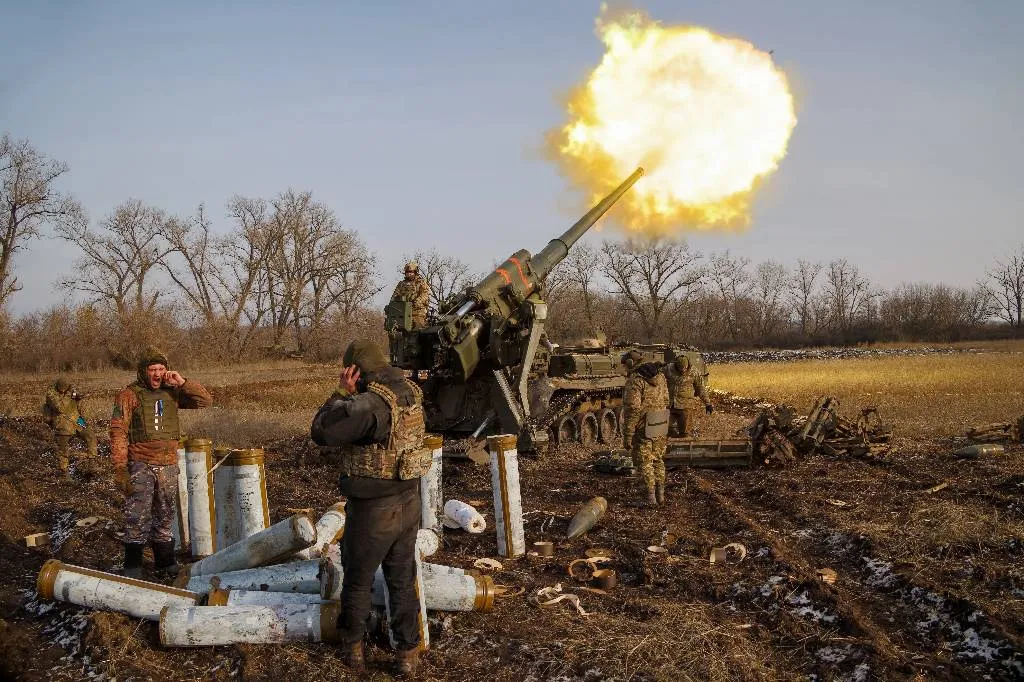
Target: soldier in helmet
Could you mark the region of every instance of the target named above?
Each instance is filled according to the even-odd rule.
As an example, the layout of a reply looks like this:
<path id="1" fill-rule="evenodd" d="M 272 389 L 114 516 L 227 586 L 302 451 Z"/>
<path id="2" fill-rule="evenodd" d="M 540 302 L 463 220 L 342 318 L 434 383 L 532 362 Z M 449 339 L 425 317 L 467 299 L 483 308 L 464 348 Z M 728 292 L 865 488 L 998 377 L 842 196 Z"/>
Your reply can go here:
<path id="1" fill-rule="evenodd" d="M 136 381 L 121 391 L 115 399 L 110 427 L 111 456 L 116 484 L 125 493 L 124 576 L 140 578 L 143 552 L 147 542 L 152 545 L 155 567 L 159 572 L 173 573 L 176 565 L 172 532 L 173 509 L 178 489 L 177 451 L 180 434 L 178 410 L 204 408 L 212 404 L 212 395 L 194 379 L 186 379 L 178 372 L 170 369 L 167 355 L 150 346 L 141 356 L 138 363 Z"/>
<path id="2" fill-rule="evenodd" d="M 56 444 L 56 452 L 61 472 L 65 477 L 69 476 L 69 459 L 68 448 L 72 438 L 80 438 L 85 445 L 90 456 L 95 457 L 97 453 L 97 441 L 95 435 L 89 427 L 81 413 L 80 404 L 81 397 L 69 381 L 63 377 L 59 377 L 47 392 L 43 409 L 44 416 L 53 430 Z"/>
<path id="3" fill-rule="evenodd" d="M 623 355 L 622 361 L 628 372 L 623 398 L 622 424 L 623 446 L 631 452 L 634 464 L 641 472 L 646 488 L 646 502 L 649 507 L 663 503 L 666 474 L 664 459 L 667 444 L 668 422 L 668 389 L 660 364 L 653 362 L 643 363 L 643 355 L 634 349 Z"/>
<path id="4" fill-rule="evenodd" d="M 692 438 L 696 437 L 701 406 L 710 415 L 713 411 L 713 405 L 707 393 L 703 376 L 692 364 L 689 357 L 684 354 L 679 354 L 674 361 L 665 366 L 665 374 L 668 384 L 670 400 L 672 435 Z"/>
<path id="5" fill-rule="evenodd" d="M 419 273 L 417 262 L 411 261 L 404 266 L 404 279 L 397 284 L 390 301 L 409 301 L 413 303 L 412 318 L 414 328 L 421 328 L 426 326 L 426 319 L 430 296 L 430 288 L 426 281 Z"/>
<path id="6" fill-rule="evenodd" d="M 340 543 L 344 574 L 338 627 L 346 663 L 355 671 L 364 671 L 363 637 L 371 605 L 371 591 L 376 570 L 381 566 L 387 586 L 400 675 L 414 675 L 419 665 L 419 602 L 416 591 L 416 538 L 420 523 L 420 478 L 431 467 L 431 451 L 423 447 L 425 428 L 421 390 L 397 368 L 390 366 L 382 350 L 370 341 L 354 340 L 344 352 L 339 388 L 316 413 L 311 426 L 311 437 L 318 445 L 341 447 L 340 491 L 347 497 L 345 532 Z"/>

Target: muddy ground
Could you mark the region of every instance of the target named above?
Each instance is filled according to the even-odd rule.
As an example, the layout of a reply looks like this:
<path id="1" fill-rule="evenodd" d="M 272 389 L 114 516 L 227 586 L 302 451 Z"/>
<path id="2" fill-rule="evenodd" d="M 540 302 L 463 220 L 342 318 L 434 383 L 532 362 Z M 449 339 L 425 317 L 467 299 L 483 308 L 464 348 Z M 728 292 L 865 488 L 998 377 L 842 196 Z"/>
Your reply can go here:
<path id="1" fill-rule="evenodd" d="M 425 677 L 450 680 L 889 679 L 1024 679 L 1024 448 L 1015 444 L 1004 455 L 968 460 L 954 459 L 952 441 L 897 439 L 894 454 L 885 462 L 812 456 L 786 468 L 671 471 L 666 506 L 654 511 L 636 507 L 637 479 L 598 474 L 590 468 L 591 454 L 579 447 L 558 449 L 539 460 L 522 458 L 521 471 L 527 541 L 552 540 L 555 558 L 507 561 L 494 580 L 524 593 L 499 599 L 491 613 L 433 614 Z M 119 567 L 121 549 L 115 530 L 121 515 L 107 460 L 78 462 L 71 483 L 57 479 L 49 434 L 40 419 L 27 417 L 0 422 L 0 678 L 29 680 L 130 679 L 350 680 L 334 648 L 328 645 L 246 646 L 166 650 L 159 646 L 155 624 L 40 600 L 34 591 L 36 573 L 48 557 L 105 570 Z M 268 491 L 273 522 L 289 515 L 288 508 L 314 507 L 320 512 L 336 500 L 334 469 L 297 438 L 268 443 Z M 444 497 L 481 501 L 490 526 L 484 535 L 450 532 L 434 561 L 464 567 L 496 553 L 488 468 L 467 463 L 445 463 Z M 566 575 L 566 564 L 592 546 L 612 549 L 620 586 L 602 595 Z M 565 527 L 577 508 L 596 493 L 608 498 L 609 514 L 590 534 L 573 541 L 564 540 Z M 586 617 L 564 601 L 551 609 L 534 606 L 529 599 L 539 588 L 556 584 L 580 596 Z M 747 418 L 720 409 L 705 430 L 712 436 L 730 436 Z M 711 548 L 741 542 L 748 552 L 742 563 L 708 563 Z M 387 679 L 388 651 L 379 645 L 369 649 L 375 679 Z M 49 530 L 55 537 L 50 547 L 27 549 L 22 536 Z M 78 530 L 75 520 L 96 514 L 116 523 Z M 839 577 L 833 586 L 820 581 L 815 572 L 831 567 Z M 644 549 L 668 537 L 669 553 L 657 556 Z M 948 486 L 932 494 L 927 490 L 945 481 Z"/>

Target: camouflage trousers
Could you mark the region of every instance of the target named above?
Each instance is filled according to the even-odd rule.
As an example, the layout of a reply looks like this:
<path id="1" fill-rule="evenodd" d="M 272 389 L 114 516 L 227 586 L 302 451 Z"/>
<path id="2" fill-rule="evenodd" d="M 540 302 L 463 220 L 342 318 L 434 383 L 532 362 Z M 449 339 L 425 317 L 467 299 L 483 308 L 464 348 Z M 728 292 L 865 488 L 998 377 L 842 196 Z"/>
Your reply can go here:
<path id="1" fill-rule="evenodd" d="M 702 408 L 696 401 L 689 401 L 689 404 L 681 408 L 674 408 L 670 410 L 670 435 L 674 437 L 696 438 L 699 428 L 699 420 Z"/>
<path id="2" fill-rule="evenodd" d="M 637 437 L 632 442 L 631 454 L 634 465 L 639 471 L 648 489 L 653 489 L 656 484 L 664 485 L 666 478 L 666 471 L 664 460 L 667 444 L 667 439 L 663 437 L 652 439 Z"/>
<path id="3" fill-rule="evenodd" d="M 178 468 L 176 464 L 161 466 L 150 465 L 143 462 L 129 462 L 128 467 L 132 491 L 126 500 L 124 509 L 125 523 L 124 542 L 134 544 L 145 544 L 150 541 L 155 542 L 173 542 L 172 528 L 175 505 L 178 493 Z"/>
<path id="4" fill-rule="evenodd" d="M 62 473 L 67 473 L 69 469 L 70 461 L 68 449 L 71 441 L 74 439 L 80 439 L 86 447 L 90 457 L 97 457 L 97 440 L 95 434 L 87 427 L 77 426 L 75 432 L 71 434 L 65 434 L 59 433 L 55 434 L 55 441 L 56 445 L 55 450 L 59 464 Z"/>

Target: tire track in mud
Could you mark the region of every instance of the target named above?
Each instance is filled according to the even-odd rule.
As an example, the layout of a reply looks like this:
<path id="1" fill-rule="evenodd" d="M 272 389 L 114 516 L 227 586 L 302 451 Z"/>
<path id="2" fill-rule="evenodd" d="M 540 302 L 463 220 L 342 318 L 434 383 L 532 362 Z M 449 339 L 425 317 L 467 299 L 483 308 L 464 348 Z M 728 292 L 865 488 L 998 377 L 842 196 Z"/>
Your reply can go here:
<path id="1" fill-rule="evenodd" d="M 819 598 L 831 603 L 839 614 L 865 636 L 882 662 L 903 674 L 912 675 L 916 671 L 926 671 L 935 676 L 959 679 L 976 676 L 980 672 L 1006 679 L 1024 679 L 1023 647 L 1018 628 L 1010 627 L 965 596 L 946 588 L 920 582 L 894 571 L 892 562 L 873 556 L 874 543 L 869 536 L 855 535 L 834 526 L 826 517 L 806 514 L 786 496 L 762 495 L 763 504 L 759 510 L 747 511 L 756 501 L 745 495 L 742 508 L 709 480 L 691 471 L 687 474 L 698 490 L 722 509 L 749 527 L 771 548 L 775 559 L 797 572 L 805 588 Z M 841 579 L 855 584 L 862 593 L 838 583 L 827 587 L 817 578 L 815 566 L 844 566 L 850 569 Z M 963 637 L 964 651 L 950 650 L 951 658 L 936 658 L 936 645 L 943 642 L 947 634 Z M 893 634 L 918 650 L 903 649 L 894 644 L 886 627 L 879 624 L 887 621 L 896 623 Z M 776 527 L 770 530 L 751 516 L 758 511 L 769 513 Z M 797 548 L 774 538 L 772 530 L 783 532 L 781 537 L 808 540 Z M 907 615 L 905 621 L 893 620 L 893 612 Z M 918 627 L 901 628 L 908 623 Z"/>

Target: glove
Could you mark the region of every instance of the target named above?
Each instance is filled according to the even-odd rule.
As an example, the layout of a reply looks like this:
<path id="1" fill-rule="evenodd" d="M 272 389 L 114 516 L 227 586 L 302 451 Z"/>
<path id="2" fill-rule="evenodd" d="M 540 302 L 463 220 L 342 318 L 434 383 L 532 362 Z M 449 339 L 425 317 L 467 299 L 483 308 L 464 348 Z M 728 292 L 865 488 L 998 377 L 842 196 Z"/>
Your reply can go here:
<path id="1" fill-rule="evenodd" d="M 706 412 L 706 414 L 710 415 L 713 413 L 714 409 L 713 405 L 709 403 L 705 406 Z"/>
<path id="2" fill-rule="evenodd" d="M 114 468 L 114 480 L 115 486 L 123 491 L 126 496 L 131 494 L 132 490 L 132 486 L 127 466 L 119 466 Z"/>

